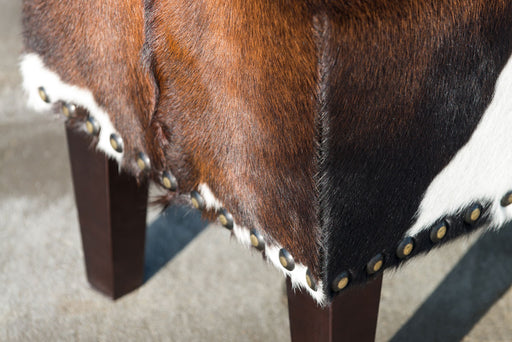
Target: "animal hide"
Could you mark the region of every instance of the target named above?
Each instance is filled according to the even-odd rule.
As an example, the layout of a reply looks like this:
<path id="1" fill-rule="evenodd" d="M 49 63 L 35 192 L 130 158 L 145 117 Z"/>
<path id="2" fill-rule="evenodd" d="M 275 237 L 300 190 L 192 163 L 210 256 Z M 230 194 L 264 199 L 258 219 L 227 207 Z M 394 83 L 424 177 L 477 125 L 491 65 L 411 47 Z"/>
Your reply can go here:
<path id="1" fill-rule="evenodd" d="M 507 1 L 416 0 L 412 1 L 369 0 L 343 1 L 222 1 L 124 0 L 73 2 L 50 0 L 24 0 L 23 15 L 25 51 L 21 67 L 30 104 L 44 111 L 72 105 L 79 109 L 69 120 L 80 130 L 85 120 L 95 120 L 98 148 L 117 160 L 123 169 L 137 177 L 149 177 L 169 190 L 164 203 L 192 202 L 208 219 L 219 219 L 241 242 L 264 251 L 266 258 L 291 278 L 293 285 L 305 288 L 321 304 L 327 304 L 341 290 L 370 280 L 374 275 L 479 227 L 498 227 L 512 218 L 512 177 L 507 177 L 512 161 L 507 142 L 512 126 L 512 64 L 508 63 L 512 52 L 512 5 Z"/>

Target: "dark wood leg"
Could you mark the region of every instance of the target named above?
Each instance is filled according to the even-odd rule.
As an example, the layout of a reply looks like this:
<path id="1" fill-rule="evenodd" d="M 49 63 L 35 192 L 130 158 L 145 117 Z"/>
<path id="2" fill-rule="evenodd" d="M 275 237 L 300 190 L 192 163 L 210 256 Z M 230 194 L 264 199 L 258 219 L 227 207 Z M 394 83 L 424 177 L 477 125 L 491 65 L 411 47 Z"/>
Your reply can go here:
<path id="1" fill-rule="evenodd" d="M 312 341 L 321 342 L 348 341 L 365 342 L 375 341 L 375 337 L 382 279 L 382 274 L 362 288 L 353 288 L 335 298 L 331 306 L 323 309 L 317 306 L 311 297 L 307 294 L 299 291 L 295 292 L 291 289 L 291 282 L 287 279 L 288 302 L 291 336 L 292 342 Z"/>
<path id="2" fill-rule="evenodd" d="M 101 153 L 95 151 L 91 146 L 91 139 L 82 133 L 78 133 L 66 126 L 68 146 L 76 201 L 78 213 L 88 281 L 96 289 L 114 299 L 118 298 L 140 286 L 143 282 L 144 266 L 144 251 L 148 189 L 148 184 L 138 184 L 135 178 L 126 174 L 119 173 L 117 163 L 108 159 Z"/>

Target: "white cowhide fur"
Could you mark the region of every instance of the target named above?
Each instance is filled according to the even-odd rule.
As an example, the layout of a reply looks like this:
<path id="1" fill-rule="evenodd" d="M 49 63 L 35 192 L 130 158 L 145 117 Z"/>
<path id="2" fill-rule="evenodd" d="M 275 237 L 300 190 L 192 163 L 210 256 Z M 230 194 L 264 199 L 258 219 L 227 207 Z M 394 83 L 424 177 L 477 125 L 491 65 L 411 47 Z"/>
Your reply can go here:
<path id="1" fill-rule="evenodd" d="M 88 110 L 89 114 L 97 120 L 101 128 L 97 148 L 113 159 L 115 159 L 120 165 L 123 158 L 123 153 L 118 152 L 111 147 L 110 140 L 110 135 L 116 132 L 107 112 L 97 104 L 92 93 L 86 89 L 64 83 L 56 73 L 48 69 L 38 55 L 33 53 L 28 53 L 21 57 L 20 69 L 23 79 L 23 87 L 28 96 L 28 105 L 36 111 L 49 111 L 52 107 L 52 103 L 47 103 L 41 100 L 38 90 L 42 85 L 51 101 L 61 101 L 75 104 Z"/>
<path id="2" fill-rule="evenodd" d="M 501 199 L 512 187 L 512 146 L 510 136 L 512 132 L 512 58 L 510 58 L 501 73 L 497 81 L 493 98 L 472 136 L 465 146 L 461 148 L 452 160 L 435 178 L 429 186 L 423 198 L 417 213 L 417 219 L 413 226 L 407 231 L 406 236 L 414 236 L 423 230 L 427 229 L 439 218 L 457 213 L 460 209 L 476 201 L 487 200 L 492 203 L 489 209 L 489 226 L 498 228 L 512 218 L 512 206 L 503 207 L 499 204 Z"/>

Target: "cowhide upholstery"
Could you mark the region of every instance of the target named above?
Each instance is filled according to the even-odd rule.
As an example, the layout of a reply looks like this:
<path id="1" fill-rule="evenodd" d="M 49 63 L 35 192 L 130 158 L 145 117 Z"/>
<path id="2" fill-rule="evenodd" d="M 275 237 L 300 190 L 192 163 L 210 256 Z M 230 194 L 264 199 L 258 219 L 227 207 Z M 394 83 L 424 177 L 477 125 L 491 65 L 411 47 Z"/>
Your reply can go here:
<path id="1" fill-rule="evenodd" d="M 320 304 L 328 304 L 337 293 L 373 278 L 375 274 L 481 227 L 498 228 L 512 217 L 512 150 L 509 136 L 512 132 L 512 2 L 503 0 L 342 0 L 338 1 L 204 0 L 93 0 L 85 1 L 23 0 L 24 51 L 20 65 L 30 105 L 42 111 L 63 110 L 72 125 L 93 135 L 97 148 L 118 161 L 121 168 L 139 178 L 149 177 L 167 191 L 161 203 L 190 203 L 202 210 L 205 218 L 221 221 L 241 242 L 259 250 L 297 286 L 305 288 Z"/>

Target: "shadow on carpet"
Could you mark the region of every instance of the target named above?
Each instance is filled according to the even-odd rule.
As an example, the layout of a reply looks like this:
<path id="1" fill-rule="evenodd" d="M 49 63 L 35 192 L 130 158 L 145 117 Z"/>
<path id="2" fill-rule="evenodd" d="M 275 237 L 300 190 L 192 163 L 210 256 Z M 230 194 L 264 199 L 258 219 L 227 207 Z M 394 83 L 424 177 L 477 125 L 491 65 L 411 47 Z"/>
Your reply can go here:
<path id="1" fill-rule="evenodd" d="M 209 223 L 201 219 L 199 212 L 186 207 L 174 206 L 168 208 L 154 221 L 147 227 L 145 249 L 145 258 L 144 281 L 148 280 L 154 275 L 192 241 L 195 237 L 200 234 Z"/>
<path id="2" fill-rule="evenodd" d="M 391 342 L 411 341 L 411 335 L 416 342 L 429 342 L 433 341 L 446 342 L 458 341 L 462 340 L 485 314 L 502 296 L 510 287 L 512 283 L 512 264 L 510 260 L 512 256 L 512 227 L 508 225 L 496 232 L 492 231 L 480 237 L 409 320 L 401 328 L 391 340 Z"/>

